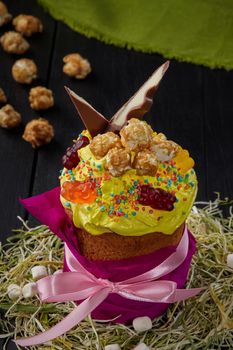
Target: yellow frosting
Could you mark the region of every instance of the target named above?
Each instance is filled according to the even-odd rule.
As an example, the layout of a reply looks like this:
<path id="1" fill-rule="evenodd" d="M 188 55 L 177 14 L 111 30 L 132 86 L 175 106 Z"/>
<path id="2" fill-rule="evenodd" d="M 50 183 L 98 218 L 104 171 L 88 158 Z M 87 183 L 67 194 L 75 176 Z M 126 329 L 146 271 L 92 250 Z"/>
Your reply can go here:
<path id="1" fill-rule="evenodd" d="M 61 201 L 64 207 L 71 210 L 73 214 L 73 221 L 76 227 L 83 228 L 90 233 L 94 235 L 98 235 L 106 232 L 114 232 L 120 235 L 131 236 L 138 236 L 154 232 L 161 232 L 168 235 L 173 233 L 184 221 L 187 217 L 190 211 L 196 196 L 197 188 L 197 181 L 195 171 L 186 167 L 182 168 L 182 161 L 185 165 L 184 158 L 185 153 L 188 158 L 188 153 L 183 152 L 180 156 L 178 152 L 177 165 L 174 160 L 160 164 L 156 176 L 141 176 L 137 175 L 135 170 L 130 170 L 118 177 L 113 177 L 104 169 L 105 158 L 98 160 L 94 157 L 88 146 L 78 151 L 80 159 L 79 165 L 72 170 L 63 169 L 60 179 L 62 185 L 67 181 L 82 181 L 91 180 L 97 183 L 97 197 L 92 203 L 82 204 L 68 201 L 61 196 Z M 156 188 L 161 188 L 169 192 L 173 192 L 177 199 L 173 211 L 156 210 L 148 206 L 144 206 L 137 203 L 137 185 L 149 184 Z M 193 165 L 189 157 L 189 165 Z"/>

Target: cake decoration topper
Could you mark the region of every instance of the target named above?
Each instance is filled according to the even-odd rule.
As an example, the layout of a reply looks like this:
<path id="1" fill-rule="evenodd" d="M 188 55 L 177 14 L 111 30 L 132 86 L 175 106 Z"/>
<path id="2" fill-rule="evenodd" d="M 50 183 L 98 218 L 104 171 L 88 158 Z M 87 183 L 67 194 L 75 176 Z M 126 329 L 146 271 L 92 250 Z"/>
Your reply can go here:
<path id="1" fill-rule="evenodd" d="M 126 124 L 129 119 L 134 118 L 142 118 L 145 113 L 149 111 L 153 103 L 153 98 L 154 94 L 157 90 L 162 79 L 169 66 L 169 61 L 167 61 L 159 67 L 141 87 L 118 111 L 111 119 L 107 131 L 119 131 Z"/>
<path id="2" fill-rule="evenodd" d="M 93 137 L 99 133 L 103 132 L 106 128 L 108 126 L 109 122 L 102 114 L 97 111 L 84 99 L 67 87 L 65 87 L 66 90 L 75 107 L 79 114 L 85 126 L 90 133 L 92 137 Z"/>
<path id="3" fill-rule="evenodd" d="M 153 97 L 159 86 L 160 82 L 169 66 L 169 61 L 167 61 L 159 67 L 141 87 L 116 113 L 109 121 L 100 113 L 93 108 L 90 104 L 66 86 L 65 88 L 74 105 L 87 129 L 90 133 L 92 137 L 96 136 L 99 133 L 106 131 L 120 131 L 122 127 L 126 124 L 129 119 L 134 118 L 142 118 L 145 113 L 149 111 L 152 105 L 153 101 Z"/>

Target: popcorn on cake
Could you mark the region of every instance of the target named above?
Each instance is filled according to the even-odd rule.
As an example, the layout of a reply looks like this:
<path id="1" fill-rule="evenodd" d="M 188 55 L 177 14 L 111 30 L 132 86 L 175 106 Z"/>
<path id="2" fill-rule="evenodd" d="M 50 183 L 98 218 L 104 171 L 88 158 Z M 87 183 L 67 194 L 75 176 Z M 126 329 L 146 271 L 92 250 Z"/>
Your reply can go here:
<path id="1" fill-rule="evenodd" d="M 139 120 L 135 118 L 133 118 L 129 120 L 128 125 L 123 128 L 120 132 L 122 145 L 128 150 L 131 151 L 136 151 L 134 152 L 148 148 L 152 140 L 153 132 L 152 128 L 145 122 Z"/>
<path id="2" fill-rule="evenodd" d="M 152 129 L 146 122 L 135 118 L 128 120 L 128 124 L 121 129 L 120 133 L 120 137 L 112 131 L 103 134 L 99 134 L 92 139 L 90 143 L 90 150 L 97 159 L 105 158 L 105 168 L 109 171 L 112 176 L 118 176 L 123 175 L 128 169 L 136 169 L 138 175 L 144 175 L 155 176 L 160 162 L 164 162 L 169 161 L 175 157 L 178 153 L 179 147 L 175 142 L 168 140 L 165 135 L 161 133 L 157 134 Z"/>
<path id="3" fill-rule="evenodd" d="M 128 170 L 131 169 L 131 159 L 130 155 L 125 149 L 117 148 L 111 148 L 107 154 L 106 159 L 105 168 L 108 169 L 112 176 L 119 176 L 121 175 Z"/>
<path id="4" fill-rule="evenodd" d="M 155 176 L 157 171 L 158 165 L 158 159 L 154 153 L 148 150 L 144 150 L 136 154 L 133 164 L 133 168 L 137 170 L 137 174 L 140 175 L 146 175 Z"/>
<path id="5" fill-rule="evenodd" d="M 161 133 L 155 135 L 152 140 L 150 146 L 150 150 L 155 153 L 159 161 L 169 161 L 176 156 L 177 153 L 179 148 L 178 149 L 178 145 L 174 142 L 169 140 L 168 141 L 165 135 Z"/>
<path id="6" fill-rule="evenodd" d="M 19 33 L 13 31 L 9 31 L 2 35 L 0 39 L 0 42 L 4 51 L 11 54 L 23 54 L 28 50 L 30 46 L 26 39 L 24 39 L 22 35 Z"/>
<path id="7" fill-rule="evenodd" d="M 97 159 L 101 159 L 102 158 L 107 154 L 110 149 L 115 148 L 121 148 L 122 146 L 119 136 L 112 132 L 108 132 L 104 134 L 99 134 L 93 138 L 90 144 L 90 149 L 93 154 Z"/>

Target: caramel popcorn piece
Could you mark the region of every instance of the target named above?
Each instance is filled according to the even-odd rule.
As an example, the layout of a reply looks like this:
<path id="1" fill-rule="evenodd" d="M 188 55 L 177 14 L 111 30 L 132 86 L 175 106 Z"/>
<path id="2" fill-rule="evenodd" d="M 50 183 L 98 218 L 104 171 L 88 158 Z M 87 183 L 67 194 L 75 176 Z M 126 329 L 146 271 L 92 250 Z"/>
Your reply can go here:
<path id="1" fill-rule="evenodd" d="M 1 1 L 0 2 L 0 27 L 10 22 L 12 18 L 12 16 L 9 12 L 8 14 L 8 10 L 5 4 Z"/>
<path id="2" fill-rule="evenodd" d="M 16 127 L 20 124 L 22 119 L 21 116 L 11 105 L 8 104 L 6 105 L 0 109 L 0 127 L 10 129 Z"/>
<path id="3" fill-rule="evenodd" d="M 42 110 L 47 109 L 53 106 L 54 105 L 54 101 L 53 94 L 52 90 L 46 88 L 41 86 L 38 86 L 31 89 L 29 95 L 29 100 L 31 108 L 35 110 Z"/>
<path id="4" fill-rule="evenodd" d="M 153 143 L 158 144 L 162 142 L 167 140 L 167 137 L 162 133 L 157 133 L 159 134 L 153 133 L 156 135 L 153 135 Z"/>
<path id="5" fill-rule="evenodd" d="M 7 32 L 0 37 L 0 42 L 5 52 L 6 51 L 7 53 L 16 54 L 23 54 L 28 50 L 30 46 L 28 42 L 25 40 L 21 34 L 13 31 L 8 31 L 10 32 Z"/>
<path id="6" fill-rule="evenodd" d="M 42 23 L 37 17 L 30 15 L 21 14 L 19 15 L 13 19 L 13 24 L 15 28 L 15 30 L 19 32 L 23 35 L 29 37 L 33 34 L 36 33 L 41 32 L 43 31 L 43 27 Z"/>
<path id="7" fill-rule="evenodd" d="M 178 146 L 175 142 L 168 140 L 167 139 L 165 135 L 161 133 L 158 134 L 154 136 L 150 146 L 150 150 L 155 153 L 156 157 L 161 161 L 169 161 L 176 156 L 177 153 L 179 148 Z"/>
<path id="8" fill-rule="evenodd" d="M 155 154 L 152 152 L 148 150 L 147 150 L 139 152 L 136 156 L 135 156 L 133 164 L 133 169 L 134 167 L 137 171 L 137 174 L 140 175 L 146 175 L 155 176 L 158 166 L 158 160 Z"/>
<path id="9" fill-rule="evenodd" d="M 20 59 L 15 62 L 12 68 L 12 75 L 15 81 L 19 83 L 26 84 L 30 84 L 33 80 L 37 78 L 37 67 L 34 61 L 30 59 L 26 58 L 22 58 L 24 59 Z"/>
<path id="10" fill-rule="evenodd" d="M 133 118 L 129 120 L 128 125 L 122 128 L 120 132 L 122 145 L 128 150 L 131 151 L 137 151 L 142 150 L 148 148 L 152 140 L 153 131 L 151 127 L 145 122 L 139 120 L 135 118 Z"/>
<path id="11" fill-rule="evenodd" d="M 65 63 L 63 67 L 63 72 L 69 76 L 71 77 L 75 77 L 77 79 L 83 79 L 91 72 L 91 68 L 90 64 L 88 60 L 83 58 L 82 56 L 77 53 L 67 54 L 63 59 L 64 64 Z"/>
<path id="12" fill-rule="evenodd" d="M 105 168 L 114 176 L 119 176 L 123 174 L 123 173 L 131 168 L 131 159 L 130 155 L 125 149 L 117 148 L 111 148 L 107 154 Z"/>
<path id="13" fill-rule="evenodd" d="M 104 134 L 99 134 L 92 139 L 90 145 L 90 149 L 94 156 L 98 159 L 99 159 L 105 156 L 111 148 L 120 148 L 122 147 L 121 142 L 119 136 L 112 132 L 108 132 Z"/>
<path id="14" fill-rule="evenodd" d="M 5 94 L 2 88 L 0 88 L 0 104 L 6 103 L 7 101 L 6 95 Z"/>
<path id="15" fill-rule="evenodd" d="M 43 118 L 38 118 L 40 119 L 35 119 L 31 121 L 26 125 L 24 133 L 22 137 L 25 141 L 30 142 L 33 148 L 36 148 L 49 143 L 53 139 L 54 135 L 54 130 L 52 125 L 47 120 Z"/>

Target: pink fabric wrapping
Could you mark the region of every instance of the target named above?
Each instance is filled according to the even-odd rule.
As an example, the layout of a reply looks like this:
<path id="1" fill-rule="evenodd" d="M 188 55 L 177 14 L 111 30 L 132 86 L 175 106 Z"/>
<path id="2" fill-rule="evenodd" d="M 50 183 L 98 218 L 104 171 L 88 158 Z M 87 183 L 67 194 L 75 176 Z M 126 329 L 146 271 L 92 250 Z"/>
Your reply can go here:
<path id="1" fill-rule="evenodd" d="M 20 201 L 30 213 L 41 222 L 49 227 L 52 232 L 65 242 L 74 256 L 83 266 L 88 271 L 98 278 L 108 279 L 113 282 L 116 282 L 131 278 L 147 271 L 157 266 L 175 251 L 176 247 L 168 247 L 147 255 L 135 258 L 125 259 L 113 261 L 90 261 L 81 255 L 78 250 L 78 244 L 75 232 L 76 229 L 64 210 L 60 202 L 60 187 L 37 196 L 22 200 Z M 114 322 L 121 323 L 126 323 L 139 316 L 148 316 L 152 318 L 158 317 L 165 312 L 169 305 L 165 303 L 158 303 L 144 302 L 126 299 L 116 294 L 110 294 L 92 313 L 92 317 L 99 320 L 110 320 L 116 318 Z M 189 248 L 187 256 L 183 263 L 174 270 L 160 279 L 172 281 L 177 283 L 177 288 L 183 288 L 185 284 L 191 261 L 192 256 L 195 251 L 195 239 L 189 231 Z M 64 271 L 69 271 L 65 258 L 64 260 Z"/>

